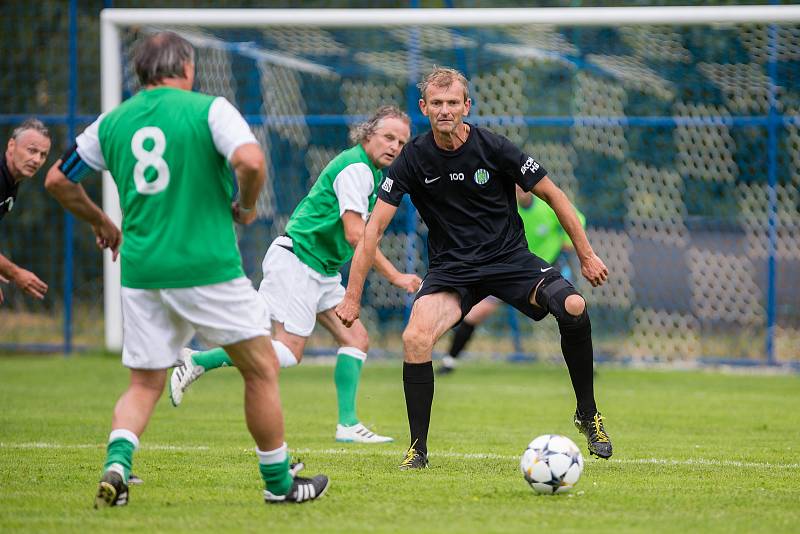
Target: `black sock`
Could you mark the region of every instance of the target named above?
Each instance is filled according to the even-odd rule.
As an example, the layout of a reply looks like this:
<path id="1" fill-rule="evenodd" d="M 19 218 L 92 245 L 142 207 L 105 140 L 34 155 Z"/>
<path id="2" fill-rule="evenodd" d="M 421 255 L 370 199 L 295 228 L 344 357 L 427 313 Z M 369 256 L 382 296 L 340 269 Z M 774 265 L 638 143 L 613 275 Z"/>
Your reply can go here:
<path id="1" fill-rule="evenodd" d="M 591 325 L 587 314 L 576 323 L 568 324 L 564 322 L 559 322 L 559 330 L 561 334 L 561 345 L 564 358 L 568 368 L 576 398 L 578 411 L 583 415 L 593 416 L 597 411 L 594 397 L 593 384 L 593 352 L 591 332 Z"/>
<path id="2" fill-rule="evenodd" d="M 427 454 L 427 436 L 429 427 L 431 410 L 434 392 L 434 376 L 432 362 L 417 364 L 404 362 L 403 369 L 403 379 L 410 433 L 411 443 L 417 450 Z"/>
<path id="3" fill-rule="evenodd" d="M 449 354 L 452 358 L 457 358 L 471 338 L 476 327 L 463 320 L 455 329 Z"/>

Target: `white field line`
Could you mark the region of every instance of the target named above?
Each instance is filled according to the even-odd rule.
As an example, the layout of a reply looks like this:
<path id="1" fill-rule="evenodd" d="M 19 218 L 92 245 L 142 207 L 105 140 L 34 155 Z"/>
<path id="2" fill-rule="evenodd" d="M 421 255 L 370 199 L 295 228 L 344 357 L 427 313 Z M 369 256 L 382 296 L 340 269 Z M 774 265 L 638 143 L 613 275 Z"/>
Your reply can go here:
<path id="1" fill-rule="evenodd" d="M 698 465 L 703 466 L 723 466 L 757 468 L 769 468 L 800 469 L 800 463 L 782 464 L 763 462 L 746 462 L 731 460 L 723 460 L 696 458 L 681 460 L 654 458 L 620 458 L 607 460 L 609 463 L 626 464 L 650 464 L 682 466 Z M 377 451 L 362 449 L 292 449 L 292 453 L 296 455 L 306 454 L 333 455 L 345 454 L 350 455 L 358 454 L 372 456 L 376 455 L 391 456 L 397 456 L 397 452 L 387 450 Z M 520 456 L 502 455 L 491 453 L 461 453 L 444 451 L 446 452 L 434 452 L 430 454 L 430 458 L 443 457 L 465 459 L 483 459 L 519 461 Z M 593 460 L 602 463 L 600 459 Z"/>
<path id="2" fill-rule="evenodd" d="M 0 449 L 20 449 L 24 450 L 45 449 L 105 449 L 106 444 L 65 444 L 41 442 L 11 443 L 0 442 Z M 178 446 L 154 444 L 147 444 L 140 447 L 141 449 L 150 450 L 159 450 L 183 452 L 211 450 L 209 446 Z"/>
<path id="3" fill-rule="evenodd" d="M 637 464 L 644 465 L 651 464 L 669 466 L 714 466 L 756 468 L 800 469 L 800 463 L 778 463 L 692 458 L 682 460 L 659 458 L 615 458 L 607 461 L 612 464 L 633 465 Z M 308 448 L 291 449 L 292 455 L 310 455 L 331 456 L 344 455 L 402 457 L 402 451 L 386 449 L 342 448 L 312 449 Z M 0 450 L 5 449 L 33 450 L 38 449 L 104 449 L 106 444 L 65 444 L 42 442 L 12 443 L 0 442 Z M 517 462 L 520 456 L 504 455 L 489 453 L 464 453 L 448 451 L 430 453 L 432 458 L 440 457 L 470 460 L 479 460 L 483 459 L 509 461 Z M 145 444 L 140 445 L 142 450 L 153 450 L 183 452 L 204 451 L 211 450 L 210 446 L 179 446 L 159 444 Z M 251 452 L 253 449 L 241 449 L 242 452 Z M 592 460 L 601 464 L 601 460 Z"/>

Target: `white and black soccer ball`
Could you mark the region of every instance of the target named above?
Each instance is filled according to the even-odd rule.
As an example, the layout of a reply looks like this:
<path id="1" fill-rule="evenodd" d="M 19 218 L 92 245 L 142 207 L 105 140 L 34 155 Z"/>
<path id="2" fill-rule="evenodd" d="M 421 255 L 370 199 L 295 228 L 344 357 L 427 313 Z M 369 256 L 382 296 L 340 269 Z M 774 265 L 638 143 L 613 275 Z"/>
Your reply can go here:
<path id="1" fill-rule="evenodd" d="M 534 491 L 543 494 L 566 493 L 578 482 L 583 470 L 584 462 L 581 452 L 575 443 L 565 436 L 547 434 L 538 437 L 531 441 L 521 458 L 520 467 L 524 477 Z"/>

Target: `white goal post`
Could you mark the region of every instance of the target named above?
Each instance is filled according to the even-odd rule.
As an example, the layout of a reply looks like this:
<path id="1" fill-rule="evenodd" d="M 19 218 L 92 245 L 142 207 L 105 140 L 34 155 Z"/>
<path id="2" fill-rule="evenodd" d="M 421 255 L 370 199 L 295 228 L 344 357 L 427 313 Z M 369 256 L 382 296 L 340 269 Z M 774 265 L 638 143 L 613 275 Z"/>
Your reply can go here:
<path id="1" fill-rule="evenodd" d="M 505 25 L 592 26 L 637 25 L 701 25 L 747 23 L 800 23 L 800 5 L 748 5 L 735 6 L 612 7 L 467 9 L 118 9 L 104 9 L 101 14 L 101 45 L 102 111 L 107 112 L 121 103 L 123 82 L 120 29 L 137 25 L 152 25 L 162 27 L 192 25 L 217 28 L 316 27 L 322 28 L 405 27 L 435 26 L 468 27 Z M 119 262 L 113 263 L 107 250 L 104 255 L 105 344 L 109 350 L 118 351 L 122 346 L 122 323 L 120 299 L 120 277 Z M 103 179 L 103 209 L 119 224 L 121 217 L 116 189 L 111 177 L 106 172 Z"/>

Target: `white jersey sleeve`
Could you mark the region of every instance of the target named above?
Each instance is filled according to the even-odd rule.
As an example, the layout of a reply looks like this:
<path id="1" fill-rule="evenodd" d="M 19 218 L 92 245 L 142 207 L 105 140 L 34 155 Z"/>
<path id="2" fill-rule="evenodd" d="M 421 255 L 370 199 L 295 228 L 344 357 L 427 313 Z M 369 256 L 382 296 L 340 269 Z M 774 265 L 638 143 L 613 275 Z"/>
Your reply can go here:
<path id="1" fill-rule="evenodd" d="M 228 160 L 232 157 L 234 151 L 242 145 L 251 143 L 258 144 L 252 131 L 239 111 L 224 97 L 217 97 L 211 104 L 208 115 L 208 122 L 214 144 L 218 152 Z"/>
<path id="2" fill-rule="evenodd" d="M 337 175 L 333 182 L 333 188 L 338 200 L 340 217 L 345 211 L 350 210 L 359 213 L 365 221 L 369 212 L 369 198 L 374 191 L 374 179 L 372 171 L 365 163 L 360 162 L 348 165 Z"/>
<path id="3" fill-rule="evenodd" d="M 77 146 L 76 150 L 81 159 L 92 169 L 96 171 L 108 170 L 102 151 L 99 138 L 99 125 L 106 114 L 102 114 L 77 137 L 75 142 Z"/>

